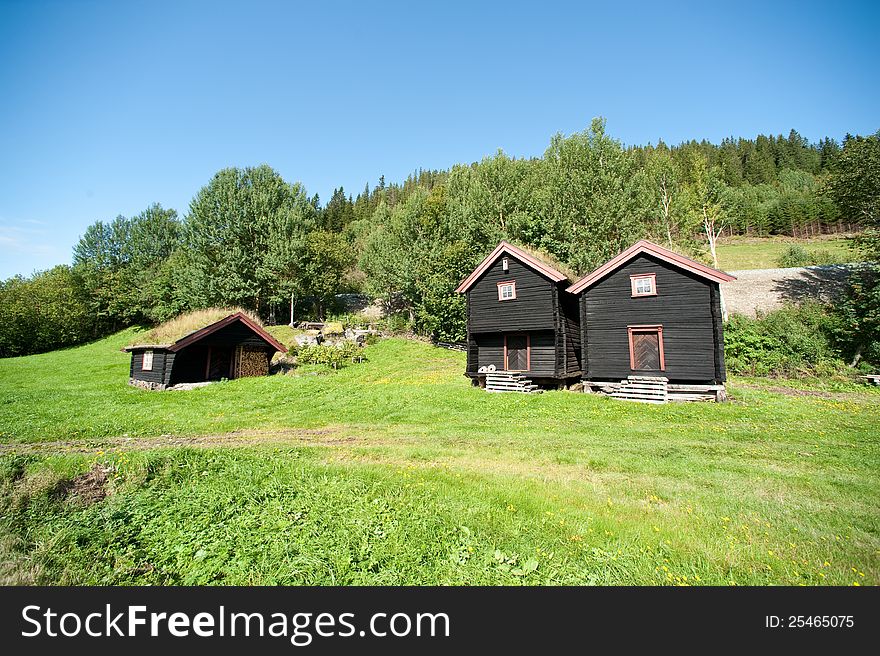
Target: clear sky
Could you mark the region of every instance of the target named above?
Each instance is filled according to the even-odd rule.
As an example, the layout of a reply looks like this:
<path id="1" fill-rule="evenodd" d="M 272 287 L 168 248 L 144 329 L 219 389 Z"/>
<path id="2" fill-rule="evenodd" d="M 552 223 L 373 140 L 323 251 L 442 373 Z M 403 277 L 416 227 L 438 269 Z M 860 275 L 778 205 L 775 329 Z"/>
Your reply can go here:
<path id="1" fill-rule="evenodd" d="M 184 214 L 193 195 L 222 167 L 267 164 L 327 200 L 336 185 L 356 193 L 380 177 L 399 182 L 414 170 L 476 161 L 500 148 L 515 156 L 540 156 L 553 133 L 582 131 L 594 116 L 606 116 L 609 134 L 629 144 L 782 133 L 794 128 L 809 139 L 873 133 L 880 127 L 880 2 L 645 2 L 450 2 L 189 2 L 33 2 L 0 0 L 0 278 L 70 261 L 71 247 L 90 222 L 135 214 L 155 201 Z"/>

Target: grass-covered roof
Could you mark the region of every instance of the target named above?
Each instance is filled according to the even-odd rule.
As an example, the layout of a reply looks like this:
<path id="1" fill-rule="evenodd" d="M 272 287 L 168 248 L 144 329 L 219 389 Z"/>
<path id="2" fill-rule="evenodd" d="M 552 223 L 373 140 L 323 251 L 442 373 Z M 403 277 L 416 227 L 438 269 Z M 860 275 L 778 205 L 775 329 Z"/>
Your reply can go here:
<path id="1" fill-rule="evenodd" d="M 249 311 L 236 307 L 228 308 L 211 308 L 194 311 L 180 315 L 157 326 L 147 333 L 140 336 L 129 348 L 137 346 L 168 346 L 194 332 L 219 321 L 233 314 L 242 313 L 263 328 L 263 322 L 254 314 Z"/>

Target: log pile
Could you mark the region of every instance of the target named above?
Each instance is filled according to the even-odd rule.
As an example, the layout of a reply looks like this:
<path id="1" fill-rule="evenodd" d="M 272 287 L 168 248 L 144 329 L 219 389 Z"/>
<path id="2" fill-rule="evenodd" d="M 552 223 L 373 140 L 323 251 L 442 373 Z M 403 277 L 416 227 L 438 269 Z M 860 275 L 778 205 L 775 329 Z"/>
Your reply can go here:
<path id="1" fill-rule="evenodd" d="M 266 376 L 269 372 L 269 362 L 265 351 L 261 349 L 251 349 L 246 347 L 242 347 L 239 352 L 238 373 L 238 377 L 261 376 Z"/>

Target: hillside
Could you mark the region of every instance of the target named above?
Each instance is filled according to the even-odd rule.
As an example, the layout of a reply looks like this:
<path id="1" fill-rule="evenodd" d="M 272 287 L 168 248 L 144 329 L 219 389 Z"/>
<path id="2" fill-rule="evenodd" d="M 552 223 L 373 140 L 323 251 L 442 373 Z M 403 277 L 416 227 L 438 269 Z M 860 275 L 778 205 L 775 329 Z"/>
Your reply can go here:
<path id="1" fill-rule="evenodd" d="M 293 375 L 231 381 L 188 392 L 148 392 L 127 386 L 128 357 L 118 349 L 139 335 L 128 330 L 84 347 L 0 361 L 0 575 L 7 583 L 472 584 L 767 584 L 880 584 L 880 486 L 876 474 L 880 465 L 878 392 L 853 385 L 808 389 L 743 379 L 731 382 L 732 404 L 644 406 L 566 391 L 527 396 L 492 395 L 471 387 L 462 375 L 464 355 L 412 341 L 389 339 L 367 349 L 368 362 L 335 372 L 313 365 Z"/>
<path id="2" fill-rule="evenodd" d="M 787 248 L 794 245 L 804 247 L 809 253 L 818 253 L 825 256 L 827 263 L 848 263 L 862 260 L 861 256 L 852 250 L 850 242 L 844 236 L 834 235 L 826 235 L 809 239 L 798 239 L 781 235 L 777 235 L 770 237 L 752 237 L 736 236 L 723 238 L 717 248 L 719 267 L 726 271 L 776 268 L 780 266 L 780 260 Z"/>

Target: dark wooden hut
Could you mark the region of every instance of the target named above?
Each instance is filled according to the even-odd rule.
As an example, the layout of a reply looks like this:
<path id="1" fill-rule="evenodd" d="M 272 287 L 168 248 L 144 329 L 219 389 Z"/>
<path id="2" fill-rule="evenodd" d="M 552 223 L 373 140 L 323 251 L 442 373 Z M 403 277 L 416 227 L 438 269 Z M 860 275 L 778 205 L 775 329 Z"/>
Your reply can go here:
<path id="1" fill-rule="evenodd" d="M 270 361 L 275 351 L 286 352 L 286 347 L 270 335 L 265 329 L 242 312 L 237 312 L 190 333 L 170 343 L 158 344 L 135 344 L 124 348 L 131 353 L 130 384 L 151 389 L 162 389 L 182 383 L 194 383 L 268 374 Z"/>
<path id="2" fill-rule="evenodd" d="M 638 242 L 568 288 L 567 292 L 580 300 L 581 359 L 585 384 L 603 388 L 609 385 L 641 387 L 646 398 L 652 396 L 650 378 L 668 382 L 670 391 L 679 393 L 686 398 L 720 393 L 726 380 L 720 283 L 731 281 L 734 277 L 645 240 Z"/>
<path id="3" fill-rule="evenodd" d="M 467 361 L 466 374 L 476 382 L 485 382 L 485 373 L 480 369 L 493 366 L 495 370 L 517 374 L 506 378 L 515 387 L 537 383 L 558 382 L 581 376 L 578 315 L 575 297 L 564 290 L 571 283 L 566 275 L 535 256 L 503 240 L 455 290 L 467 296 Z"/>

